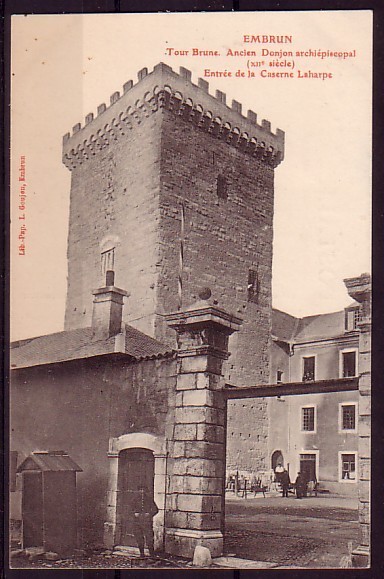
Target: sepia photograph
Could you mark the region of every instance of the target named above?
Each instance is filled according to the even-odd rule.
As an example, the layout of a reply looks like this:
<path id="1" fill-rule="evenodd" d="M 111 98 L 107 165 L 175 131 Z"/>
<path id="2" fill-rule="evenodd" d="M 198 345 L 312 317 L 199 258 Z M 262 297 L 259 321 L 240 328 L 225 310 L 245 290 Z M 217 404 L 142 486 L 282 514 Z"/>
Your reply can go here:
<path id="1" fill-rule="evenodd" d="M 11 569 L 330 569 L 370 567 L 371 426 L 371 292 L 372 12 L 367 10 L 326 11 L 12 15 L 11 21 L 11 104 L 10 351 L 9 562 Z"/>

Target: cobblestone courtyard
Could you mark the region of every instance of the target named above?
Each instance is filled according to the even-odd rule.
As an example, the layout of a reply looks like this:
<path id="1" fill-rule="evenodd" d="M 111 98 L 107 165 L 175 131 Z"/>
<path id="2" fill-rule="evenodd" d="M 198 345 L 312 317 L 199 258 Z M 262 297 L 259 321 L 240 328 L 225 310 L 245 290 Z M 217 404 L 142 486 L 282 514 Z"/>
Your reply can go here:
<path id="1" fill-rule="evenodd" d="M 356 499 L 328 496 L 308 497 L 298 501 L 293 495 L 286 499 L 279 497 L 236 498 L 231 496 L 226 499 L 226 529 L 225 552 L 240 558 L 258 561 L 257 567 L 262 569 L 262 562 L 274 563 L 279 566 L 313 568 L 338 568 L 342 557 L 348 555 L 348 542 L 352 541 L 354 547 L 357 543 L 358 529 L 357 504 Z M 83 556 L 59 561 L 39 561 L 31 562 L 24 558 L 14 560 L 13 567 L 52 568 L 116 568 L 139 567 L 191 567 L 190 561 L 164 555 L 156 560 L 149 559 L 139 560 L 114 555 L 110 552 L 90 552 Z"/>
<path id="2" fill-rule="evenodd" d="M 275 497 L 239 498 L 226 498 L 226 536 L 225 551 L 247 559 L 274 562 L 280 565 L 289 565 L 301 567 L 339 567 L 341 558 L 348 554 L 348 542 L 352 541 L 354 547 L 357 543 L 358 528 L 357 499 L 323 496 L 309 497 L 298 500 L 293 496 L 288 498 Z"/>

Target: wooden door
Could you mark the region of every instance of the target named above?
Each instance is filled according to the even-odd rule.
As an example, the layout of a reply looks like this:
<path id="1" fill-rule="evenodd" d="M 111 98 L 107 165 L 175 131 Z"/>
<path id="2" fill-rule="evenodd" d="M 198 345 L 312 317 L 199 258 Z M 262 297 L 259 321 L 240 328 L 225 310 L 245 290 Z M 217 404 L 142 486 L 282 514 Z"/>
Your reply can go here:
<path id="1" fill-rule="evenodd" d="M 133 512 L 139 496 L 139 486 L 145 485 L 153 498 L 154 488 L 154 457 L 152 451 L 140 448 L 134 448 L 121 451 L 119 455 L 118 488 L 118 518 L 121 528 L 120 545 L 137 546 L 133 534 Z"/>
<path id="2" fill-rule="evenodd" d="M 306 481 L 313 481 L 317 480 L 316 473 L 316 454 L 300 454 L 300 470 Z"/>
<path id="3" fill-rule="evenodd" d="M 22 511 L 23 547 L 23 548 L 32 547 L 43 547 L 43 499 L 42 476 L 42 472 L 35 472 L 23 471 Z"/>

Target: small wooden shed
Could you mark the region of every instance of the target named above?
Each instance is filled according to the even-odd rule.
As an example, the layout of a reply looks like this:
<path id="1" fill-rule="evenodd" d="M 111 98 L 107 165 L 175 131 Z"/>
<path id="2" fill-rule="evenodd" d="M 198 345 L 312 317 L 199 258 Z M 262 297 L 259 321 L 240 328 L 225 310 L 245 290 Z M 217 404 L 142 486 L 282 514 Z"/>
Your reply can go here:
<path id="1" fill-rule="evenodd" d="M 41 451 L 34 452 L 23 461 L 16 471 L 22 474 L 22 547 L 42 547 L 46 551 L 52 551 L 57 553 L 61 556 L 70 555 L 77 546 L 77 507 L 76 484 L 76 473 L 83 471 L 70 457 L 65 451 Z"/>

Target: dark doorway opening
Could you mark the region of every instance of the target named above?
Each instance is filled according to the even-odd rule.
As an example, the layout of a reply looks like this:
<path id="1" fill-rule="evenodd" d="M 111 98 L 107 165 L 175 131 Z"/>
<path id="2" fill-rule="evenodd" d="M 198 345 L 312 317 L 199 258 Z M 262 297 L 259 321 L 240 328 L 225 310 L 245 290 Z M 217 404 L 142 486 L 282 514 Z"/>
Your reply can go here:
<path id="1" fill-rule="evenodd" d="M 22 526 L 23 548 L 32 547 L 43 547 L 43 497 L 42 472 L 31 472 L 25 471 L 23 475 L 22 515 Z"/>
<path id="2" fill-rule="evenodd" d="M 300 470 L 304 477 L 308 481 L 313 481 L 317 480 L 316 471 L 316 454 L 300 454 Z"/>
<path id="3" fill-rule="evenodd" d="M 140 487 L 145 486 L 151 494 L 153 499 L 154 491 L 154 457 L 153 452 L 147 449 L 139 448 L 125 449 L 119 453 L 118 486 L 118 500 L 117 504 L 118 514 L 117 518 L 120 525 L 121 532 L 120 537 L 120 544 L 128 546 L 137 546 L 133 533 L 133 516 L 135 505 L 138 500 Z"/>

